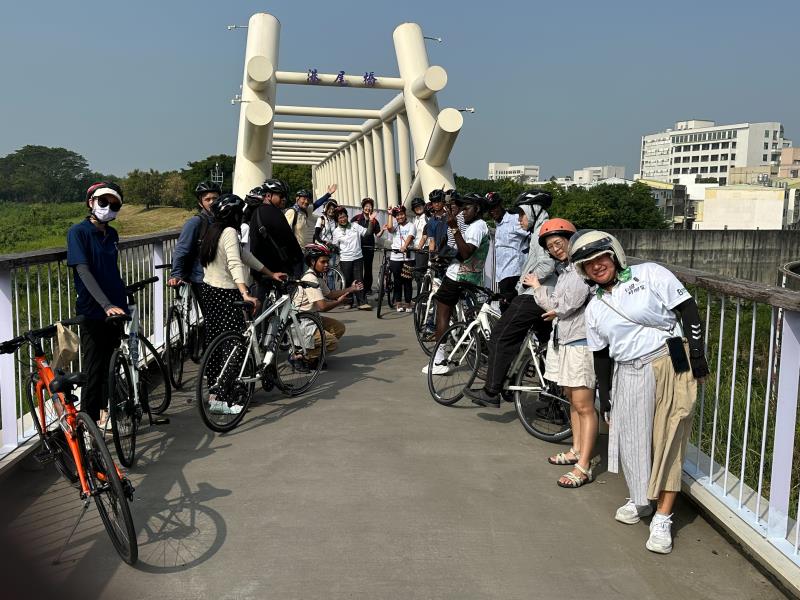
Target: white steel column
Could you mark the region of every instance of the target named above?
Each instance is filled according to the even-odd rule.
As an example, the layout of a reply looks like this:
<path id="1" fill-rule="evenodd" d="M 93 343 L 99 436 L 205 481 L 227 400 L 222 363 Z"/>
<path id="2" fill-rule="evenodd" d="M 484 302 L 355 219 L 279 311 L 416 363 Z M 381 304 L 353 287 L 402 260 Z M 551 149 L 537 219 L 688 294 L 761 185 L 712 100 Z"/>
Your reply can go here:
<path id="1" fill-rule="evenodd" d="M 276 90 L 275 70 L 278 63 L 279 49 L 280 23 L 274 16 L 264 13 L 256 13 L 249 19 L 242 89 L 242 99 L 237 140 L 236 163 L 233 182 L 233 192 L 242 197 L 251 189 L 272 176 L 271 151 Z"/>
<path id="2" fill-rule="evenodd" d="M 427 153 L 430 140 L 439 116 L 439 110 L 435 92 L 446 85 L 446 74 L 443 69 L 430 67 L 421 28 L 416 23 L 404 23 L 394 30 L 393 36 L 400 75 L 404 82 L 404 97 L 411 135 L 414 146 L 415 158 L 420 159 Z M 443 161 L 441 165 L 434 165 L 424 160 L 418 160 L 415 166 L 421 180 L 423 196 L 429 194 L 433 189 L 443 187 L 454 187 L 454 179 L 449 159 Z M 442 125 L 444 135 L 439 140 L 451 147 L 460 126 L 454 131 L 450 129 L 457 124 L 449 123 L 454 119 L 448 119 L 448 123 Z M 441 163 L 442 152 L 437 148 L 433 148 L 437 157 Z"/>
<path id="3" fill-rule="evenodd" d="M 347 191 L 348 196 L 355 202 L 360 199 L 357 198 L 358 195 L 353 184 L 353 170 L 351 150 L 352 152 L 352 146 L 348 146 L 343 150 L 344 170 L 344 174 Z"/>
<path id="4" fill-rule="evenodd" d="M 367 186 L 367 195 L 375 201 L 376 196 L 376 184 L 374 156 L 372 140 L 371 136 L 369 134 L 365 134 L 363 138 L 366 174 Z"/>
<path id="5" fill-rule="evenodd" d="M 358 165 L 355 145 L 351 144 L 347 148 L 347 166 L 350 184 L 351 193 L 354 200 L 360 203 L 361 198 L 358 183 Z"/>
<path id="6" fill-rule="evenodd" d="M 387 209 L 386 181 L 385 176 L 385 168 L 383 154 L 383 150 L 382 133 L 380 128 L 377 127 L 371 131 L 374 160 L 374 170 L 376 182 L 376 207 L 380 209 Z"/>
<path id="7" fill-rule="evenodd" d="M 409 124 L 406 114 L 399 114 L 397 118 L 397 132 L 398 160 L 400 179 L 400 203 L 404 202 L 407 198 L 412 183 L 411 160 L 411 156 L 409 144 Z"/>
<path id="8" fill-rule="evenodd" d="M 382 131 L 384 154 L 384 160 L 385 176 L 387 195 L 387 206 L 394 206 L 398 205 L 397 181 L 395 161 L 394 140 L 392 125 L 391 123 L 383 123 L 382 127 Z"/>
<path id="9" fill-rule="evenodd" d="M 311 171 L 312 187 L 314 195 L 314 200 L 322 195 L 319 192 L 319 185 L 317 179 L 317 166 L 312 164 Z"/>
<path id="10" fill-rule="evenodd" d="M 11 451 L 18 446 L 17 429 L 17 394 L 15 372 L 15 354 L 10 354 L 0 355 L 0 413 L 2 420 L 2 430 L 0 430 L 0 446 L 3 454 Z M 1 268 L 0 273 L 0 339 L 7 340 L 14 337 L 13 326 L 14 320 L 12 274 L 10 268 Z"/>
<path id="11" fill-rule="evenodd" d="M 343 175 L 343 170 L 342 155 L 338 153 L 334 158 L 334 162 L 336 169 L 336 174 L 337 184 L 339 192 L 336 193 L 341 197 L 344 197 L 348 203 L 351 201 L 350 197 L 346 191 L 346 187 Z"/>
<path id="12" fill-rule="evenodd" d="M 363 138 L 359 138 L 356 143 L 356 150 L 358 170 L 358 174 L 359 200 L 360 200 L 367 196 L 367 191 L 364 149 Z"/>

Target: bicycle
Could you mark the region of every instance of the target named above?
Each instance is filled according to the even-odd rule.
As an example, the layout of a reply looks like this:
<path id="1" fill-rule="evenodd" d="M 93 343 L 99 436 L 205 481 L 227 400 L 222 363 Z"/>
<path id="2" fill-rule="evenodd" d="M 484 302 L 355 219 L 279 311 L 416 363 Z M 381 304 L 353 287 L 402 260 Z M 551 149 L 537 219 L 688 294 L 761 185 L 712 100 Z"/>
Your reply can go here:
<path id="1" fill-rule="evenodd" d="M 560 387 L 544 378 L 542 367 L 546 350 L 531 329 L 511 365 L 503 383 L 502 395 L 504 400 L 513 399 L 518 418 L 527 432 L 537 438 L 551 442 L 560 442 L 571 435 L 571 425 L 569 417 L 569 401 L 564 397 Z M 475 287 L 489 295 L 489 301 L 483 304 L 476 318 L 470 322 L 458 322 L 447 329 L 438 341 L 430 358 L 427 376 L 429 391 L 436 402 L 446 406 L 453 405 L 463 397 L 465 390 L 470 388 L 486 364 L 488 344 L 492 327 L 500 318 L 500 312 L 491 307 L 490 302 L 501 300 L 501 296 L 485 288 Z M 438 375 L 434 373 L 435 356 L 441 346 L 444 351 L 445 359 L 437 364 L 447 366 L 449 371 Z"/>
<path id="2" fill-rule="evenodd" d="M 243 332 L 223 332 L 210 343 L 202 360 L 196 388 L 197 405 L 203 422 L 213 431 L 226 432 L 236 427 L 243 417 L 255 391 L 255 384 L 260 381 L 263 389 L 269 392 L 274 386 L 289 397 L 302 394 L 311 387 L 321 371 L 325 361 L 325 334 L 321 320 L 316 313 L 298 311 L 290 300 L 296 287 L 317 288 L 317 283 L 291 279 L 283 283 L 281 294 L 255 318 L 251 315 L 253 304 L 243 301 L 233 303 L 245 312 L 246 327 Z"/>
<path id="3" fill-rule="evenodd" d="M 158 353 L 140 328 L 139 315 L 135 294 L 158 280 L 157 276 L 126 286 L 130 316 L 124 315 L 108 317 L 107 322 L 126 322 L 125 331 L 119 348 L 115 349 L 111 358 L 108 378 L 109 414 L 114 444 L 120 462 L 127 467 L 134 465 L 137 432 L 145 411 L 150 425 L 161 425 L 170 423 L 168 418 L 153 418 L 152 414 L 161 414 L 167 409 L 171 401 L 171 389 L 166 368 Z"/>
<path id="4" fill-rule="evenodd" d="M 181 389 L 183 382 L 184 360 L 187 356 L 194 362 L 198 363 L 205 348 L 200 308 L 192 286 L 189 282 L 184 282 L 175 289 L 174 298 L 168 312 L 166 324 L 165 362 L 168 368 L 168 372 L 171 385 L 176 389 Z M 172 265 L 157 265 L 155 269 L 170 269 Z"/>
<path id="5" fill-rule="evenodd" d="M 75 388 L 85 383 L 86 379 L 82 373 L 55 373 L 50 366 L 44 351 L 42 340 L 55 336 L 56 324 L 44 328 L 32 330 L 0 344 L 0 354 L 11 354 L 28 344 L 36 368 L 26 379 L 26 403 L 42 447 L 35 457 L 42 464 L 54 463 L 61 475 L 78 490 L 83 507 L 55 562 L 57 564 L 92 501 L 94 501 L 104 526 L 117 552 L 126 563 L 134 565 L 138 558 L 138 546 L 129 504 L 133 499 L 134 487 L 114 463 L 100 430 L 88 413 L 76 410 L 77 397 L 73 393 Z M 81 324 L 83 318 L 62 320 L 63 325 Z"/>
<path id="6" fill-rule="evenodd" d="M 330 252 L 330 258 L 328 271 L 326 276 L 327 278 L 326 282 L 330 290 L 333 291 L 343 290 L 345 287 L 345 279 L 341 270 L 336 266 L 339 261 L 339 248 L 328 242 L 327 246 Z"/>
<path id="7" fill-rule="evenodd" d="M 383 295 L 386 295 L 386 303 L 390 310 L 394 308 L 394 280 L 390 265 L 390 257 L 393 251 L 391 248 L 382 248 L 384 256 L 378 272 L 379 289 L 376 306 L 376 315 L 379 320 L 382 316 Z"/>

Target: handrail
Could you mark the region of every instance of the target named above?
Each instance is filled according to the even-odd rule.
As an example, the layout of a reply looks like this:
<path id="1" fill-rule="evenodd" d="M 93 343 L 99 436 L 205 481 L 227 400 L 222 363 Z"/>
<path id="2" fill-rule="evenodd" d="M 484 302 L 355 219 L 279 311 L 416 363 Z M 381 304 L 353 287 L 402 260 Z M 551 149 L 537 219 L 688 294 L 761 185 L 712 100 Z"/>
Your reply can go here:
<path id="1" fill-rule="evenodd" d="M 779 273 L 784 276 L 800 282 L 800 260 L 795 260 L 797 261 L 792 261 L 783 265 L 778 268 Z"/>

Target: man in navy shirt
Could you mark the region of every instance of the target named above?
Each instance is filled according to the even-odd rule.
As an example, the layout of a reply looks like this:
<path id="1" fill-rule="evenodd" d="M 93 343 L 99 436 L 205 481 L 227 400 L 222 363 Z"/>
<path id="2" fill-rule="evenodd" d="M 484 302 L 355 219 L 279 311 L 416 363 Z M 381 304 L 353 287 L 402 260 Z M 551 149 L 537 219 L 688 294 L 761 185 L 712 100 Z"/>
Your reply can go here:
<path id="1" fill-rule="evenodd" d="M 120 328 L 118 323 L 106 323 L 106 317 L 127 314 L 127 296 L 117 263 L 118 256 L 117 243 L 119 239 L 118 233 L 108 223 L 115 218 L 121 208 L 123 195 L 120 187 L 114 183 L 100 182 L 89 187 L 86 196 L 86 203 L 90 213 L 86 219 L 70 228 L 67 235 L 67 263 L 73 270 L 77 301 L 76 306 L 77 314 L 85 316 L 85 320 L 81 328 L 81 348 L 83 355 L 83 369 L 87 377 L 87 382 L 82 391 L 82 410 L 95 420 L 99 420 L 101 411 L 106 405 L 107 395 L 106 391 L 110 357 L 119 344 Z"/>

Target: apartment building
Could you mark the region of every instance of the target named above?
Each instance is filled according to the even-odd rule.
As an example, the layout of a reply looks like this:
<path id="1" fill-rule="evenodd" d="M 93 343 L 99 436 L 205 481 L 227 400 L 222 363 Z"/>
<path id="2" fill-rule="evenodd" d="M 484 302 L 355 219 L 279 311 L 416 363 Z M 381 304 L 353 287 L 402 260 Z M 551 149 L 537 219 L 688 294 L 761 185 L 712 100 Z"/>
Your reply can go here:
<path id="1" fill-rule="evenodd" d="M 540 167 L 537 165 L 511 165 L 510 163 L 498 162 L 490 162 L 488 165 L 488 180 L 513 179 L 519 183 L 530 184 L 539 180 Z"/>

